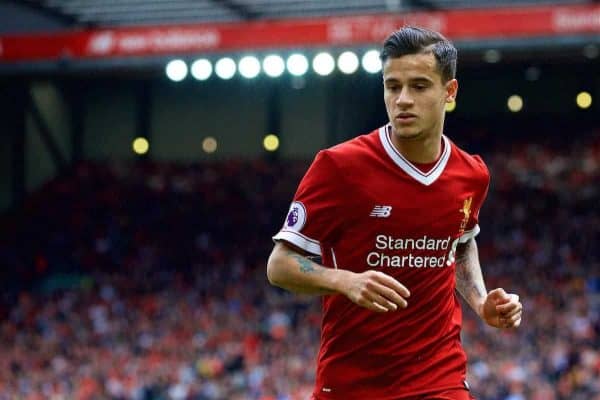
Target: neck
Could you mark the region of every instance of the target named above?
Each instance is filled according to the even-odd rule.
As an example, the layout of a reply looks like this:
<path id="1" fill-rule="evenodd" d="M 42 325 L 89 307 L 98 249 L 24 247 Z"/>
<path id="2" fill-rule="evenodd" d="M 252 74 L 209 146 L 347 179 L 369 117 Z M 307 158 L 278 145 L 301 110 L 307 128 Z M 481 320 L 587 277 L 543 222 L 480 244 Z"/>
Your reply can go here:
<path id="1" fill-rule="evenodd" d="M 397 136 L 392 127 L 391 134 L 391 141 L 395 148 L 408 160 L 412 162 L 425 164 L 434 162 L 440 157 L 441 149 L 441 133 L 434 135 L 425 135 L 423 134 L 415 138 L 405 139 Z"/>

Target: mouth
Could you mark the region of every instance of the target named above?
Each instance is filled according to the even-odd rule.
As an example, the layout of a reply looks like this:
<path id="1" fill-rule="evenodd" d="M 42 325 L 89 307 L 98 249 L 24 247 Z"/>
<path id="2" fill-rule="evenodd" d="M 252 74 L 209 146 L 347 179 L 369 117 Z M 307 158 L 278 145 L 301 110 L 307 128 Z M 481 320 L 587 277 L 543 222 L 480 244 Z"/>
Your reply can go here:
<path id="1" fill-rule="evenodd" d="M 409 113 L 401 113 L 397 115 L 396 114 L 395 119 L 397 122 L 405 124 L 406 123 L 410 123 L 416 120 L 417 116 L 413 114 Z"/>

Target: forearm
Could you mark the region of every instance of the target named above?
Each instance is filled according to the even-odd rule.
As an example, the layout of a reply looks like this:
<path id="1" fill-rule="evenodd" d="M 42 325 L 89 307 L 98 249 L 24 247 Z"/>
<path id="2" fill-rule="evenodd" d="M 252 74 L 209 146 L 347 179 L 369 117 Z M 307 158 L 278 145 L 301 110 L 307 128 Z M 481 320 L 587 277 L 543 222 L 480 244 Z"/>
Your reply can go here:
<path id="1" fill-rule="evenodd" d="M 296 293 L 322 295 L 338 293 L 340 289 L 341 280 L 344 274 L 350 273 L 349 271 L 334 269 L 325 267 L 298 253 L 293 251 L 281 243 L 277 243 L 269 259 L 267 269 L 267 273 L 270 283 L 274 285 Z"/>
<path id="2" fill-rule="evenodd" d="M 467 243 L 461 244 L 457 247 L 456 254 L 456 288 L 461 295 L 478 315 L 481 315 L 481 308 L 487 294 L 479 260 L 477 245 L 475 239 L 470 239 Z"/>

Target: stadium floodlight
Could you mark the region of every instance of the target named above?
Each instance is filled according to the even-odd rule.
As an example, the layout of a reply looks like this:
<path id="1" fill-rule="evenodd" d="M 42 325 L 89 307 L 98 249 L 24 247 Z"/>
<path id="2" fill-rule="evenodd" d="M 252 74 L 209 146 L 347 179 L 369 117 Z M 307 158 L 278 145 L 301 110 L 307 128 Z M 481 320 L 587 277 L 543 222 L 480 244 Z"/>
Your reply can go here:
<path id="1" fill-rule="evenodd" d="M 372 74 L 380 72 L 382 68 L 382 64 L 380 59 L 379 50 L 369 50 L 363 55 L 362 60 L 362 66 L 365 71 Z"/>
<path id="2" fill-rule="evenodd" d="M 276 151 L 279 147 L 279 143 L 280 143 L 278 136 L 277 136 L 273 134 L 269 134 L 264 137 L 263 142 L 263 146 L 267 151 L 272 152 Z"/>
<path id="3" fill-rule="evenodd" d="M 149 149 L 149 142 L 146 138 L 142 137 L 138 137 L 133 140 L 132 144 L 132 148 L 134 152 L 138 155 L 142 155 L 147 153 Z"/>
<path id="4" fill-rule="evenodd" d="M 229 58 L 230 57 L 226 57 L 218 60 L 215 65 L 215 69 L 216 75 L 225 80 L 231 79 L 235 75 L 236 69 L 236 65 L 233 59 Z"/>
<path id="5" fill-rule="evenodd" d="M 341 72 L 345 74 L 350 74 L 355 73 L 359 66 L 359 60 L 357 56 L 354 52 L 350 51 L 346 51 L 341 54 L 338 58 L 338 67 Z"/>
<path id="6" fill-rule="evenodd" d="M 296 53 L 289 56 L 286 63 L 287 70 L 294 76 L 303 76 L 307 71 L 309 67 L 308 60 L 303 54 Z"/>
<path id="7" fill-rule="evenodd" d="M 198 80 L 203 81 L 208 79 L 212 74 L 213 70 L 212 65 L 210 61 L 206 59 L 198 59 L 192 63 L 190 70 L 193 77 Z"/>
<path id="8" fill-rule="evenodd" d="M 262 66 L 265 73 L 267 76 L 275 78 L 281 76 L 285 70 L 285 63 L 282 57 L 275 55 L 269 55 L 263 60 L 263 64 Z"/>
<path id="9" fill-rule="evenodd" d="M 238 68 L 241 76 L 248 79 L 252 79 L 258 76 L 261 67 L 259 61 L 256 57 L 252 56 L 245 56 L 239 61 Z"/>
<path id="10" fill-rule="evenodd" d="M 592 97 L 590 93 L 585 91 L 581 91 L 576 97 L 576 103 L 580 109 L 586 109 L 590 107 L 592 103 Z"/>
<path id="11" fill-rule="evenodd" d="M 507 105 L 508 107 L 511 112 L 520 112 L 523 107 L 523 100 L 521 96 L 517 95 L 512 95 L 508 98 Z"/>
<path id="12" fill-rule="evenodd" d="M 321 52 L 315 56 L 312 62 L 312 68 L 317 74 L 322 76 L 326 76 L 332 73 L 335 68 L 335 61 L 332 55 L 326 52 Z"/>
<path id="13" fill-rule="evenodd" d="M 202 146 L 204 152 L 209 154 L 214 153 L 217 149 L 218 144 L 216 139 L 213 137 L 209 136 L 203 139 Z"/>
<path id="14" fill-rule="evenodd" d="M 188 73 L 188 68 L 186 63 L 183 60 L 177 59 L 171 61 L 167 63 L 165 70 L 167 76 L 171 81 L 178 82 L 184 80 Z"/>

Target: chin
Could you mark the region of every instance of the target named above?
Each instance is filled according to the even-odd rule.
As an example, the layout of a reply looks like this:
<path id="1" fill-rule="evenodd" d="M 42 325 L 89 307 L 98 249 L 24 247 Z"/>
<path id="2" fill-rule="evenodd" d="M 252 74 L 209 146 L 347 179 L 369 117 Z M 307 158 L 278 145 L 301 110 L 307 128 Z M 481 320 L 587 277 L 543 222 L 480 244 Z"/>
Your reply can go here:
<path id="1" fill-rule="evenodd" d="M 393 133 L 398 139 L 405 140 L 417 139 L 418 138 L 422 135 L 422 131 L 410 128 L 408 129 L 404 127 L 401 129 L 395 128 Z"/>

